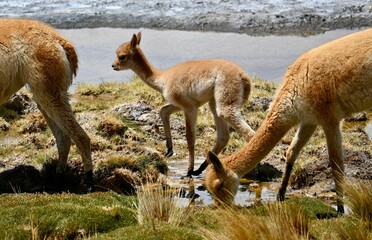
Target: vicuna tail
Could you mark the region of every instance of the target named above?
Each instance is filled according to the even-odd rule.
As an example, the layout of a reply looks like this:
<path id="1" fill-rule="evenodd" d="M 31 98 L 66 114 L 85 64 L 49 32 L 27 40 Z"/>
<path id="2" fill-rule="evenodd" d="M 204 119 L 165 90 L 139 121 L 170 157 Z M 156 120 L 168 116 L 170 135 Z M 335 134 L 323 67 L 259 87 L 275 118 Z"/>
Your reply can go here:
<path id="1" fill-rule="evenodd" d="M 70 64 L 70 68 L 72 73 L 73 73 L 73 76 L 76 76 L 77 71 L 78 67 L 78 57 L 74 47 L 71 43 L 63 39 L 59 39 L 59 42 L 63 48 L 66 54 L 66 56 Z"/>
<path id="2" fill-rule="evenodd" d="M 244 88 L 243 95 L 244 93 L 243 97 L 244 101 L 248 101 L 247 100 L 250 95 L 251 91 L 251 83 L 249 78 L 245 76 L 243 82 L 243 90 Z"/>

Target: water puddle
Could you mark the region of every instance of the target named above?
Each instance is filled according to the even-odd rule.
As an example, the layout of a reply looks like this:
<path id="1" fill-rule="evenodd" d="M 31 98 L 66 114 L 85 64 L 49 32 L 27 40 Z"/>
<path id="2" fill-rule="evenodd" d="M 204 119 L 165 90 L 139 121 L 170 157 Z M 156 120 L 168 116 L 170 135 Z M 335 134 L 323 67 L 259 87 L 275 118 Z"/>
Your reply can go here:
<path id="1" fill-rule="evenodd" d="M 367 121 L 365 124 L 364 128 L 363 128 L 366 133 L 367 134 L 370 141 L 372 141 L 372 121 Z M 372 112 L 370 111 L 368 112 L 367 113 L 367 117 L 368 119 L 372 119 Z"/>
<path id="2" fill-rule="evenodd" d="M 370 141 L 372 141 L 372 120 L 367 121 L 361 120 L 363 121 L 354 121 L 350 122 L 344 121 L 343 124 L 343 129 L 345 129 L 357 126 L 359 129 L 363 129 L 366 134 L 367 134 Z M 372 119 L 372 112 L 371 110 L 366 112 L 366 118 L 368 119 Z"/>
<path id="3" fill-rule="evenodd" d="M 364 130 L 367 134 L 369 138 L 370 141 L 372 141 L 372 122 L 370 121 L 366 126 L 364 129 Z"/>
<path id="4" fill-rule="evenodd" d="M 191 197 L 194 204 L 200 206 L 213 205 L 213 200 L 211 196 L 204 186 L 203 183 L 205 176 L 205 170 L 201 176 L 194 177 L 193 179 L 184 178 L 187 171 L 188 160 L 168 160 L 168 166 L 169 170 L 168 175 L 172 183 L 178 187 L 180 187 L 185 190 L 183 196 L 179 200 L 181 205 L 187 204 Z M 276 201 L 277 183 L 272 183 L 268 182 L 258 183 L 242 178 L 238 192 L 235 198 L 235 204 L 241 206 L 250 206 L 258 202 L 264 202 L 262 203 Z M 199 166 L 205 159 L 200 157 L 195 160 L 195 166 Z"/>

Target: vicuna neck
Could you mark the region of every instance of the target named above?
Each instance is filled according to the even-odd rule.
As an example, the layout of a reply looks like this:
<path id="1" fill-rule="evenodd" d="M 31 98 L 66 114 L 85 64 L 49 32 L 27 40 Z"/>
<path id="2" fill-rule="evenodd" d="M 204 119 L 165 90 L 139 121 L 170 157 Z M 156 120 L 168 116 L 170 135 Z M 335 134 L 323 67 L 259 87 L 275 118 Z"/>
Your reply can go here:
<path id="1" fill-rule="evenodd" d="M 288 118 L 288 114 L 284 115 L 285 111 L 270 111 L 262 124 L 257 131 L 252 139 L 240 150 L 236 153 L 222 160 L 224 165 L 228 168 L 236 173 L 240 177 L 252 170 L 262 159 L 270 153 L 270 152 L 282 138 L 292 126 L 294 126 L 297 122 L 294 117 L 291 119 Z"/>
<path id="2" fill-rule="evenodd" d="M 137 48 L 137 52 L 136 53 L 133 57 L 133 61 L 134 63 L 132 67 L 132 70 L 147 84 L 154 89 L 160 92 L 162 91 L 163 84 L 158 76 L 160 75 L 160 71 L 150 64 L 149 62 L 140 48 Z"/>

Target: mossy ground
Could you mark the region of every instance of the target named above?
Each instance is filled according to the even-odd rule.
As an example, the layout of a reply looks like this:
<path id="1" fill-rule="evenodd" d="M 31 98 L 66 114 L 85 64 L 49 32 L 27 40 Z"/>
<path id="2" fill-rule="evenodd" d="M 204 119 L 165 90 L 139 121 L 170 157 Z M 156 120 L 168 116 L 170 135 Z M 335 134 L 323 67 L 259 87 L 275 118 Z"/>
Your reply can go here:
<path id="1" fill-rule="evenodd" d="M 7 239 L 191 239 L 213 239 L 209 231 L 219 232 L 223 224 L 228 225 L 230 218 L 215 218 L 217 210 L 210 207 L 200 207 L 190 208 L 190 214 L 181 225 L 173 225 L 168 222 L 158 221 L 154 224 L 141 224 L 137 221 L 136 196 L 129 196 L 109 191 L 83 195 L 70 193 L 50 194 L 33 194 L 21 193 L 23 189 L 15 188 L 19 194 L 0 194 L 0 239 Z M 137 172 L 147 172 L 162 169 L 164 165 L 153 162 L 154 156 L 145 149 L 150 148 L 160 153 L 159 157 L 165 154 L 165 144 L 161 137 L 153 135 L 143 130 L 141 124 L 126 119 L 112 113 L 111 109 L 118 105 L 143 100 L 157 109 L 166 103 L 162 97 L 139 80 L 136 79 L 129 83 L 103 83 L 97 86 L 85 85 L 79 86 L 76 92 L 71 95 L 73 108 L 79 121 L 92 139 L 93 157 L 97 176 L 105 176 L 107 169 L 122 168 L 136 169 Z M 0 131 L 1 146 L 0 155 L 2 159 L 0 168 L 3 172 L 9 170 L 9 166 L 30 165 L 40 170 L 50 159 L 57 159 L 57 152 L 52 134 L 43 122 L 41 116 L 38 112 L 21 116 L 4 110 L 2 116 L 10 123 L 9 130 Z M 292 198 L 284 204 L 300 208 L 309 216 L 307 235 L 300 238 L 325 239 L 345 239 L 339 233 L 343 231 L 339 226 L 344 226 L 360 235 L 357 239 L 368 239 L 371 235 L 370 219 L 361 220 L 351 215 L 336 217 L 334 209 L 315 199 L 302 197 L 297 199 Z M 254 78 L 252 96 L 242 109 L 248 123 L 256 130 L 266 115 L 267 108 L 277 88 L 276 84 Z M 211 149 L 215 136 L 215 131 L 212 117 L 207 106 L 202 106 L 199 113 L 196 149 L 196 155 L 203 156 L 205 149 Z M 343 132 L 345 147 L 348 151 L 372 153 L 368 138 L 361 130 L 362 126 L 356 124 L 345 127 Z M 322 130 L 318 129 L 302 152 L 298 164 L 298 168 L 319 157 L 315 153 L 326 155 L 324 138 Z M 250 209 L 240 208 L 230 210 L 237 214 L 247 215 L 252 221 L 267 220 L 267 208 L 256 206 Z M 227 147 L 221 155 L 228 155 L 245 145 L 245 141 L 232 129 L 231 138 Z M 269 155 L 268 159 L 281 158 L 295 131 L 292 130 Z M 187 157 L 187 149 L 185 140 L 183 136 L 176 138 L 174 142 L 177 155 L 173 159 L 182 159 Z M 68 161 L 81 166 L 80 157 L 74 145 Z M 183 120 L 183 114 L 177 113 L 172 118 Z M 143 163 L 140 167 L 132 165 L 134 161 Z M 245 239 L 237 237 L 231 239 Z"/>

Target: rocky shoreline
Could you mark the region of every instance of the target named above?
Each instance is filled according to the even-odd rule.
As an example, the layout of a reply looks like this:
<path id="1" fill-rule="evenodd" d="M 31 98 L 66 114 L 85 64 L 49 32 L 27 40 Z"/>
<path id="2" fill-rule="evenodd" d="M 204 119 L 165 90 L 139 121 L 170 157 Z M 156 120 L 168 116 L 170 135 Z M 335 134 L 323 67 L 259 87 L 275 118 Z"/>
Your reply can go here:
<path id="1" fill-rule="evenodd" d="M 234 32 L 252 35 L 270 35 L 274 34 L 281 35 L 293 34 L 298 35 L 306 35 L 317 34 L 325 31 L 339 29 L 354 29 L 372 26 L 372 2 L 358 0 L 354 1 L 293 1 L 289 0 L 273 1 L 256 0 L 252 1 L 244 1 L 212 0 L 208 1 L 190 0 L 180 0 L 174 1 L 168 0 L 159 2 L 151 1 L 100 1 L 96 0 L 86 1 L 77 0 L 69 1 L 54 0 L 50 1 L 41 0 L 37 1 L 26 0 L 18 3 L 7 1 L 0 3 L 0 17 L 28 17 L 45 21 L 58 28 L 96 28 L 101 27 L 124 28 L 143 28 L 227 32 Z"/>

